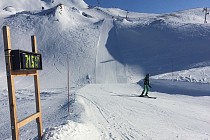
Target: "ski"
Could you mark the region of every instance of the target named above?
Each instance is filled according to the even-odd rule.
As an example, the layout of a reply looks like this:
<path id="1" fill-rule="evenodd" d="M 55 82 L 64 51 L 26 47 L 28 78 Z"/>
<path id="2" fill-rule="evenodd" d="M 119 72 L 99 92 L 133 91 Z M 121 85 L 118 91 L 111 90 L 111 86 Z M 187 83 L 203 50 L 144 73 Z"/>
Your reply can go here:
<path id="1" fill-rule="evenodd" d="M 156 99 L 157 97 L 145 96 L 137 96 L 140 97 L 147 98 Z"/>

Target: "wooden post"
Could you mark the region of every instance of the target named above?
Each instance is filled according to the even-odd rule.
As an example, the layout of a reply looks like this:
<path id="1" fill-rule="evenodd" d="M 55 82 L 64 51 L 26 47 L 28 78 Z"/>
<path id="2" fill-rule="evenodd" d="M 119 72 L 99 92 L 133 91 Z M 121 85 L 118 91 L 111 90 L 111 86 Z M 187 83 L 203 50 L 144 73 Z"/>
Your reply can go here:
<path id="1" fill-rule="evenodd" d="M 38 131 L 38 136 L 39 140 L 43 139 L 42 138 L 42 119 L 41 106 L 40 95 L 40 91 L 39 80 L 38 71 L 36 71 L 36 75 L 34 75 L 34 82 L 35 90 L 36 106 L 36 112 L 40 114 L 38 118 L 36 119 Z M 31 36 L 32 52 L 37 53 L 37 49 L 36 38 L 35 36 Z"/>
<path id="2" fill-rule="evenodd" d="M 17 124 L 18 121 L 17 120 L 16 102 L 15 92 L 14 83 L 14 77 L 15 76 L 11 75 L 11 58 L 10 54 L 11 50 L 10 30 L 8 26 L 4 26 L 3 29 L 4 48 L 5 53 L 6 71 L 8 87 L 8 94 L 9 98 L 10 114 L 11 123 L 12 139 L 14 140 L 18 140 L 19 136 L 19 130 Z"/>
<path id="3" fill-rule="evenodd" d="M 36 119 L 38 131 L 38 139 L 41 140 L 42 138 L 42 116 L 41 109 L 40 92 L 39 79 L 37 70 L 33 70 L 17 71 L 12 70 L 11 59 L 12 56 L 10 56 L 11 52 L 11 48 L 10 33 L 9 27 L 5 26 L 4 25 L 3 30 L 4 45 L 5 55 L 6 69 L 8 88 L 9 104 L 10 110 L 11 126 L 12 136 L 12 140 L 18 140 L 19 138 L 19 129 L 23 126 Z M 17 118 L 15 89 L 14 80 L 14 76 L 34 76 L 35 95 L 36 103 L 36 113 L 18 122 Z M 36 37 L 32 35 L 31 39 L 32 47 L 32 51 L 35 53 L 37 53 Z"/>
<path id="4" fill-rule="evenodd" d="M 67 71 L 68 76 L 67 74 L 68 79 L 67 77 L 67 82 L 68 86 L 67 84 L 68 89 L 67 87 L 68 93 L 68 114 L 70 111 L 70 96 L 69 89 L 70 91 L 69 85 L 70 87 L 69 82 L 69 78 L 70 78 L 69 74 L 70 76 L 69 69 L 69 59 L 67 55 L 67 65 L 68 69 L 67 67 L 68 73 Z"/>

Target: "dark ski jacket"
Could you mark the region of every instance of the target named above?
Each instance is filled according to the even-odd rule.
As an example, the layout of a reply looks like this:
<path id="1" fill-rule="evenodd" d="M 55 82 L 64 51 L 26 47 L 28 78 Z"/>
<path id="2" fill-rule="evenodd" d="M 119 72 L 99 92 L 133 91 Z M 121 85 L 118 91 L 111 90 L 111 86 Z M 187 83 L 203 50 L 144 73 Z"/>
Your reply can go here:
<path id="1" fill-rule="evenodd" d="M 144 79 L 144 85 L 150 85 L 149 82 L 149 76 L 146 76 Z"/>

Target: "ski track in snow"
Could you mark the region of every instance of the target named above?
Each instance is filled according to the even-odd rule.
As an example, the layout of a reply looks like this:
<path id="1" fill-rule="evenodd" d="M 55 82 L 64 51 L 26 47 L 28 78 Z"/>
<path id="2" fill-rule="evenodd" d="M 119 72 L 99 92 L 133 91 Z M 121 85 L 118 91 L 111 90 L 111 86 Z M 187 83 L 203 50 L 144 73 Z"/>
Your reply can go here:
<path id="1" fill-rule="evenodd" d="M 91 133 L 91 139 L 96 140 L 100 139 L 105 140 L 116 140 L 120 139 L 131 140 L 145 140 L 143 139 L 149 140 L 153 139 L 162 140 L 175 139 L 200 140 L 209 139 L 210 114 L 209 111 L 210 100 L 209 96 L 200 96 L 172 95 L 155 92 L 150 92 L 149 95 L 152 96 L 157 97 L 157 99 L 150 99 L 137 97 L 143 89 L 136 84 L 111 84 L 113 85 L 99 84 L 95 85 L 90 84 L 78 89 L 71 89 L 71 103 L 70 114 L 67 113 L 67 98 L 66 89 L 57 89 L 46 91 L 41 94 L 43 113 L 43 127 L 46 129 L 44 135 L 46 140 L 47 139 L 55 140 L 69 138 L 74 139 L 79 138 L 84 138 L 82 132 L 90 136 Z M 21 118 L 33 112 L 31 101 L 34 101 L 32 91 L 20 90 L 17 93 L 18 113 Z M 23 139 L 31 139 L 35 134 L 36 136 L 35 124 L 30 124 L 20 132 Z M 4 127 L 11 128 L 8 119 L 5 123 L 1 122 L 1 127 L 0 131 L 4 133 L 3 138 L 7 139 L 10 134 L 6 128 L 3 132 Z M 8 105 L 7 96 L 0 97 L 4 107 Z M 8 114 L 8 108 L 4 110 L 5 114 L 0 113 L 1 118 L 5 118 Z M 26 104 L 30 109 L 31 110 L 26 109 Z M 7 95 L 5 90 L 3 95 Z M 66 124 L 66 120 L 70 120 Z M 65 122 L 62 125 L 61 122 Z"/>
<path id="2" fill-rule="evenodd" d="M 105 129 L 106 134 L 103 136 L 102 134 L 102 139 L 108 139 L 110 134 L 114 139 L 161 139 L 182 138 L 186 137 L 184 135 L 189 133 L 188 139 L 193 139 L 193 134 L 198 133 L 199 135 L 209 137 L 208 132 L 198 132 L 193 128 L 199 123 L 207 125 L 210 122 L 206 122 L 199 118 L 188 115 L 187 113 L 194 109 L 191 106 L 190 109 L 183 109 L 187 112 L 183 114 L 181 112 L 177 111 L 176 107 L 172 109 L 167 107 L 168 106 L 172 107 L 171 104 L 183 104 L 185 107 L 185 103 L 177 100 L 177 103 L 172 100 L 167 100 L 170 98 L 162 99 L 156 98 L 158 99 L 154 100 L 135 97 L 134 95 L 127 95 L 125 94 L 119 95 L 119 93 L 107 92 L 108 90 L 104 91 L 104 90 L 100 88 L 107 88 L 102 85 L 96 85 L 98 86 L 93 86 L 97 89 L 95 93 L 92 89 L 89 93 L 88 87 L 84 89 L 84 93 L 80 91 L 77 95 L 83 97 L 87 101 L 85 105 L 94 112 L 90 119 L 97 126 L 99 130 Z M 190 121 L 191 122 L 197 121 L 191 125 L 187 125 L 182 120 Z M 150 122 L 150 126 L 143 126 L 147 124 L 143 123 L 145 122 L 140 121 L 141 119 Z M 101 116 L 101 120 L 100 117 L 95 118 L 98 111 Z M 179 117 L 178 122 L 173 121 L 175 120 L 174 116 Z M 128 117 L 131 112 L 134 117 Z M 158 130 L 158 126 L 163 126 L 161 125 L 165 126 Z M 145 118 L 140 115 L 146 116 L 152 118 Z M 97 96 L 99 92 L 104 95 Z M 166 137 L 163 136 L 163 130 L 165 134 L 166 132 Z M 159 105 L 160 102 L 164 102 Z M 98 125 L 102 123 L 104 125 Z M 173 130 L 177 130 L 174 133 Z M 100 132 L 104 134 L 104 131 Z M 156 100 L 161 100 L 159 102 Z M 94 87 L 88 86 L 92 88 Z"/>
<path id="3" fill-rule="evenodd" d="M 104 131 L 102 130 L 101 131 L 101 133 L 106 133 L 105 136 L 101 136 L 105 138 L 102 139 L 106 138 L 105 139 L 109 137 L 109 138 L 114 140 L 118 138 L 120 135 L 121 138 L 130 140 L 131 138 L 135 138 L 131 135 L 133 134 L 129 134 L 129 130 L 127 130 L 126 127 L 128 127 L 128 124 L 132 127 L 129 128 L 135 128 L 134 127 L 134 126 L 130 124 L 128 120 L 124 119 L 123 121 L 127 121 L 125 122 L 129 123 L 125 126 L 125 124 L 121 122 L 121 124 L 120 125 L 118 121 L 118 123 L 112 122 L 114 120 L 120 116 L 119 114 L 110 113 L 110 111 L 106 109 L 101 107 L 95 102 L 89 99 L 88 98 L 81 95 L 78 95 L 84 98 L 89 101 L 89 102 L 95 106 L 100 113 L 103 118 L 107 123 L 106 128 L 103 128 L 101 129 L 108 129 Z M 133 130 L 131 129 L 132 133 L 136 131 L 137 134 L 141 133 L 143 132 L 139 132 L 135 130 Z M 122 129 L 126 129 L 126 130 L 126 132 L 122 131 Z M 119 135 L 117 138 L 115 135 L 117 134 Z M 92 108 L 91 106 L 93 105 L 87 105 L 90 106 Z M 102 128 L 99 128 L 100 131 L 100 129 Z"/>

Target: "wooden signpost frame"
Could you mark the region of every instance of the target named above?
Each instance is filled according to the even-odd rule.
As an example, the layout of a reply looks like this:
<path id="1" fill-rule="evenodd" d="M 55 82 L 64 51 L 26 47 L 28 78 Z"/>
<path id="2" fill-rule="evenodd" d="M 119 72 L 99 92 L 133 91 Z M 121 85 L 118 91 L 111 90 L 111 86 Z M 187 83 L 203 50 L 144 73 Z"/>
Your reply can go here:
<path id="1" fill-rule="evenodd" d="M 43 133 L 42 132 L 42 114 L 41 110 L 40 93 L 39 79 L 38 72 L 37 70 L 32 70 L 14 71 L 12 70 L 11 61 L 11 55 L 10 57 L 11 47 L 10 30 L 8 26 L 4 26 L 3 29 L 4 48 L 5 52 L 6 71 L 7 77 L 8 91 L 9 101 L 10 115 L 11 123 L 12 139 L 14 140 L 18 140 L 19 138 L 19 129 L 27 124 L 32 121 L 36 119 L 38 131 L 38 139 L 41 140 L 42 138 Z M 34 78 L 35 95 L 36 107 L 36 113 L 20 121 L 18 121 L 17 116 L 16 99 L 15 92 L 14 77 L 16 76 L 33 76 Z M 37 53 L 37 49 L 36 38 L 35 36 L 31 36 L 32 52 Z"/>

